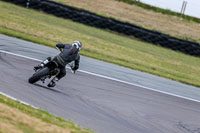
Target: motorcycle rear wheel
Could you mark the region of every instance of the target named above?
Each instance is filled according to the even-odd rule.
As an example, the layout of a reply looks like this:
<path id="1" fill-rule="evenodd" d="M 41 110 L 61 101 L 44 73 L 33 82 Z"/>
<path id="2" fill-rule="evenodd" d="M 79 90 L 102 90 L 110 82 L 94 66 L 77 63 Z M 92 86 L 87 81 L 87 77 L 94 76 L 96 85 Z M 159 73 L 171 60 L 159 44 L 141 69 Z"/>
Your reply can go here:
<path id="1" fill-rule="evenodd" d="M 38 71 L 34 74 L 33 73 L 32 77 L 30 77 L 28 81 L 29 81 L 29 83 L 33 84 L 34 83 L 41 79 L 42 77 L 46 76 L 49 72 L 50 69 L 47 67 L 44 68 Z"/>

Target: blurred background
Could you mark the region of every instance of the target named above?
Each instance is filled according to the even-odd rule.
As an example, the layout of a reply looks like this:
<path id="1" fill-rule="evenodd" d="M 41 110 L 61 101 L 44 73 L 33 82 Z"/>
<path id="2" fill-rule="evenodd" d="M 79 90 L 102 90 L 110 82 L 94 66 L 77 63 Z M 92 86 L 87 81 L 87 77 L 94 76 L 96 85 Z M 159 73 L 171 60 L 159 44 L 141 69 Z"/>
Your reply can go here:
<path id="1" fill-rule="evenodd" d="M 155 6 L 165 9 L 167 9 L 177 12 L 182 13 L 182 11 L 185 3 L 185 9 L 184 14 L 200 18 L 200 8 L 199 10 L 200 4 L 198 0 L 140 0 L 141 2 Z"/>

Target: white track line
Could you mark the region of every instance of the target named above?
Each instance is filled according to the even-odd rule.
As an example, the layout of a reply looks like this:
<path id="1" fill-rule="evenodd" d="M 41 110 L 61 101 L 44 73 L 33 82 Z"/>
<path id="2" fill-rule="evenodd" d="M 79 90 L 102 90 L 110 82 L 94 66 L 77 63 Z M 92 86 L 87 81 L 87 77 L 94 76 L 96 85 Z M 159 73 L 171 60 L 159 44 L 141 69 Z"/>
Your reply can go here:
<path id="1" fill-rule="evenodd" d="M 168 95 L 181 98 L 184 99 L 185 99 L 196 102 L 200 103 L 200 100 L 198 100 L 182 96 L 166 92 L 154 89 L 140 85 L 128 82 L 113 78 L 105 76 L 98 74 L 97 74 L 90 72 L 82 70 L 78 70 L 78 71 L 92 75 L 104 78 L 115 81 L 131 85 L 135 86 L 149 90 L 157 92 Z M 14 55 L 16 56 L 25 58 L 37 61 L 41 61 L 41 60 L 33 58 L 26 56 L 21 55 L 9 52 L 1 50 L 0 51 L 0 52 L 9 54 Z"/>

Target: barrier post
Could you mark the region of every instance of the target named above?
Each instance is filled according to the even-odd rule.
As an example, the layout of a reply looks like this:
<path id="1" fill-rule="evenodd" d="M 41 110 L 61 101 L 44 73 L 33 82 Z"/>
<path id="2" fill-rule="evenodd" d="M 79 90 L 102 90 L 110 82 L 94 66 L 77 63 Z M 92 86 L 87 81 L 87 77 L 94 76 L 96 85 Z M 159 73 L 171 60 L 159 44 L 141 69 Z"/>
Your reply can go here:
<path id="1" fill-rule="evenodd" d="M 183 14 L 184 14 L 186 9 L 187 3 L 187 1 L 185 1 L 185 5 L 183 10 Z"/>
<path id="2" fill-rule="evenodd" d="M 26 7 L 27 8 L 29 8 L 30 0 L 27 0 Z"/>
<path id="3" fill-rule="evenodd" d="M 181 10 L 181 14 L 184 14 L 186 9 L 187 3 L 187 1 L 183 1 L 182 7 Z"/>

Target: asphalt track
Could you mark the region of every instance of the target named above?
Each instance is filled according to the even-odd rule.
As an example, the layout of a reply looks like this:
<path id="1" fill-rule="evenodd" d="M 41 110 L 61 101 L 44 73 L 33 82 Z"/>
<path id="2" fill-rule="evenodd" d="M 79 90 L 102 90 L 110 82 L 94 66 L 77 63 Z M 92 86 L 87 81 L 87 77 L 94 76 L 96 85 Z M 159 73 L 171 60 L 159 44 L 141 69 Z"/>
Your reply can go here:
<path id="1" fill-rule="evenodd" d="M 200 133 L 200 103 L 155 92 L 131 85 L 95 76 L 81 72 L 77 72 L 77 74 L 68 73 L 67 78 L 60 81 L 60 83 L 53 89 L 47 88 L 43 83 L 37 83 L 33 85 L 28 83 L 27 80 L 33 72 L 32 67 L 39 62 L 28 59 L 11 55 L 4 53 L 0 53 L 0 75 L 4 78 L 1 77 L 0 84 L 1 91 L 27 102 L 32 105 L 48 111 L 56 115 L 73 121 L 81 125 L 94 130 L 99 133 L 174 133 Z"/>
<path id="2" fill-rule="evenodd" d="M 143 88 L 161 92 L 167 94 L 173 95 L 186 98 L 195 101 L 200 101 L 200 88 L 188 85 L 167 79 L 163 78 L 157 76 L 142 72 L 131 69 L 104 62 L 93 59 L 83 56 L 81 56 L 80 67 L 81 70 L 94 73 L 97 74 L 116 79 L 138 86 L 140 86 Z M 0 34 L 0 50 L 7 51 L 18 54 L 38 59 L 43 60 L 47 57 L 50 56 L 55 56 L 59 51 L 54 48 L 47 47 L 26 41 L 19 39 L 7 36 Z"/>
<path id="3" fill-rule="evenodd" d="M 39 83 L 32 85 L 27 82 L 28 77 L 30 77 L 33 72 L 32 67 L 39 63 L 37 61 L 0 52 L 0 73 L 1 77 L 0 84 L 0 91 L 42 109 L 68 120 L 71 120 L 80 125 L 91 129 L 98 133 L 200 133 L 200 103 L 190 100 L 164 94 L 139 87 L 133 85 L 112 80 L 78 71 L 75 75 L 69 72 L 68 71 L 66 78 L 60 81 L 56 88 L 52 89 L 48 88 L 41 83 Z"/>

